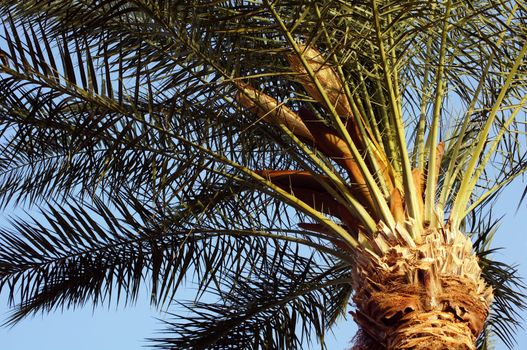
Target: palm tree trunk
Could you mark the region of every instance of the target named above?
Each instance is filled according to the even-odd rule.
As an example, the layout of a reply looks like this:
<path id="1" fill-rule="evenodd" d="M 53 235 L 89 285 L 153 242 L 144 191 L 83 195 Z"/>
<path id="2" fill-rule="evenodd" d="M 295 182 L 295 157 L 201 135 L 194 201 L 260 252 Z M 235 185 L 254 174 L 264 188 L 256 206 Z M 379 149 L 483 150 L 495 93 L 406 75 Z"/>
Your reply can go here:
<path id="1" fill-rule="evenodd" d="M 392 231 L 383 226 L 369 248 L 359 251 L 356 256 L 357 262 L 354 272 L 355 295 L 353 299 L 357 309 L 352 313 L 362 332 L 368 335 L 358 334 L 354 350 L 366 349 L 376 345 L 379 349 L 396 350 L 405 349 L 461 349 L 474 350 L 476 339 L 483 327 L 493 295 L 492 290 L 483 280 L 477 258 L 472 252 L 472 242 L 460 231 L 440 230 L 427 230 L 423 235 L 422 242 L 416 244 L 404 228 L 398 227 Z"/>

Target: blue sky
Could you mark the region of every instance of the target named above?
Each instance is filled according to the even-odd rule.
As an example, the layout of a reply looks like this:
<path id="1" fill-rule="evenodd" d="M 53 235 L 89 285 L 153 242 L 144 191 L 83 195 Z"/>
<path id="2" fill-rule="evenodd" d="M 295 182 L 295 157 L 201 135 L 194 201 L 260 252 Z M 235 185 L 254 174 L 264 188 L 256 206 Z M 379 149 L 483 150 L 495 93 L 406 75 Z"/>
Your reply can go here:
<path id="1" fill-rule="evenodd" d="M 154 336 L 156 331 L 162 329 L 162 324 L 156 319 L 163 316 L 149 307 L 146 292 L 135 307 L 99 308 L 94 310 L 90 307 L 38 316 L 25 320 L 12 328 L 0 328 L 0 349 L 5 350 L 109 350 L 121 349 L 134 350 L 145 349 L 146 338 Z M 495 240 L 494 246 L 508 247 L 497 254 L 497 258 L 503 261 L 520 264 L 520 274 L 527 280 L 527 203 L 523 204 L 516 214 L 516 209 L 524 189 L 524 184 L 516 182 L 504 193 L 494 210 L 496 216 L 506 215 L 502 222 Z M 356 331 L 354 324 L 349 320 L 342 320 L 335 329 L 335 337 L 328 336 L 330 350 L 343 350 L 349 348 L 349 343 Z M 516 350 L 527 349 L 527 330 L 518 330 Z M 4 320 L 7 312 L 6 297 L 1 295 L 0 314 Z M 502 343 L 496 343 L 496 350 L 507 349 Z M 191 298 L 191 293 L 187 292 L 182 295 Z"/>

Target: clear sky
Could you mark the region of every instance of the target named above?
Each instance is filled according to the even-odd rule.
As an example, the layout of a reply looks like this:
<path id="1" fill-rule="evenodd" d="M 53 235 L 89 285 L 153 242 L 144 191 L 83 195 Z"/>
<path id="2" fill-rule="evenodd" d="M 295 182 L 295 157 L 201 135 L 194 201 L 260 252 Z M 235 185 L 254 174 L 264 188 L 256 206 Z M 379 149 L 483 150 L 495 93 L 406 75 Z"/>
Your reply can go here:
<path id="1" fill-rule="evenodd" d="M 119 349 L 134 350 L 145 349 L 146 338 L 155 336 L 155 332 L 162 329 L 162 324 L 156 319 L 160 314 L 150 309 L 146 293 L 135 307 L 120 307 L 116 309 L 99 308 L 92 311 L 90 307 L 83 309 L 55 313 L 24 320 L 13 328 L 0 328 L 0 350 L 114 350 Z M 500 260 L 521 265 L 520 274 L 527 280 L 527 202 L 522 205 L 516 214 L 516 208 L 524 189 L 524 184 L 516 183 L 505 192 L 494 209 L 496 217 L 505 215 L 493 245 L 507 247 L 497 256 Z M 349 343 L 355 333 L 356 329 L 348 316 L 348 321 L 343 320 L 334 331 L 335 338 L 329 337 L 329 350 L 340 350 L 349 349 Z M 514 350 L 527 349 L 527 330 L 519 330 L 517 337 L 518 343 Z M 7 311 L 5 294 L 0 299 L 0 314 L 4 320 Z M 496 350 L 507 349 L 503 344 L 497 343 Z"/>

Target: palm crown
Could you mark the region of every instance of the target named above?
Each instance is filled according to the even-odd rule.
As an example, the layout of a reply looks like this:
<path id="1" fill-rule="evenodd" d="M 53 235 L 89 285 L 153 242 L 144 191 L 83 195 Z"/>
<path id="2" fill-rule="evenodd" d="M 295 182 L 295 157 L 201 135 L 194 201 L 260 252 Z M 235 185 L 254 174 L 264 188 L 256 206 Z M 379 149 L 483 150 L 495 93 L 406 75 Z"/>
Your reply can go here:
<path id="1" fill-rule="evenodd" d="M 407 331 L 392 331 L 393 324 L 405 323 L 413 331 L 430 320 L 415 322 L 410 317 L 420 311 L 449 313 L 482 350 L 493 332 L 510 345 L 519 309 L 526 306 L 514 268 L 492 260 L 489 244 L 494 226 L 487 214 L 494 197 L 525 169 L 524 106 L 526 101 L 525 68 L 525 3 L 518 1 L 279 1 L 1 1 L 3 28 L 0 51 L 2 144 L 0 189 L 3 207 L 23 206 L 35 209 L 34 220 L 16 220 L 0 234 L 0 285 L 15 306 L 10 323 L 36 312 L 92 302 L 96 304 L 136 301 L 141 284 L 150 285 L 152 304 L 160 308 L 172 303 L 176 292 L 189 279 L 198 285 L 198 294 L 214 293 L 217 303 L 198 302 L 186 305 L 195 316 L 167 321 L 168 331 L 179 335 L 156 340 L 159 347 L 172 348 L 297 348 L 305 337 L 321 340 L 352 298 L 357 308 L 353 316 L 363 330 L 355 345 L 393 349 L 418 348 L 408 343 Z M 417 299 L 404 299 L 399 306 L 381 304 L 383 299 L 399 296 L 380 284 L 414 291 Z M 458 282 L 470 291 L 455 294 Z M 370 284 L 365 276 L 381 276 Z"/>

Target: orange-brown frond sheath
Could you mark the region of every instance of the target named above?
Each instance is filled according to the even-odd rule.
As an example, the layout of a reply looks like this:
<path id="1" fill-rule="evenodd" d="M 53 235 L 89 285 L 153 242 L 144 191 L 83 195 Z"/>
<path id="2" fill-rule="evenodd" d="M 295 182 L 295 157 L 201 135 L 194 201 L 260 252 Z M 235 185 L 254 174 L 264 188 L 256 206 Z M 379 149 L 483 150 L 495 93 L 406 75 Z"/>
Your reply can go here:
<path id="1" fill-rule="evenodd" d="M 287 191 L 316 210 L 329 215 L 339 218 L 347 226 L 352 230 L 356 230 L 360 223 L 357 219 L 355 219 L 347 208 L 332 197 L 326 190 L 321 183 L 316 180 L 312 174 L 302 171 L 278 170 L 266 170 L 257 172 L 266 177 L 279 187 Z M 352 195 L 357 195 L 357 192 Z"/>
<path id="2" fill-rule="evenodd" d="M 390 206 L 390 210 L 393 215 L 394 218 L 397 223 L 403 223 L 405 219 L 405 210 L 403 200 L 400 189 L 394 187 L 391 192 L 389 206 Z"/>
<path id="3" fill-rule="evenodd" d="M 334 130 L 315 119 L 311 118 L 309 113 L 304 110 L 299 113 L 314 138 L 315 146 L 323 153 L 332 159 L 346 170 L 351 179 L 354 183 L 354 187 L 359 189 L 361 195 L 357 198 L 362 204 L 367 204 L 373 209 L 373 200 L 367 188 L 365 179 L 360 168 L 354 160 L 350 150 L 346 143 Z"/>
<path id="4" fill-rule="evenodd" d="M 260 175 L 267 178 L 276 185 L 282 189 L 289 192 L 302 201 L 318 211 L 327 214 L 338 217 L 340 211 L 339 208 L 340 204 L 329 194 L 327 193 L 322 184 L 318 183 L 314 177 L 310 178 L 311 174 L 302 172 L 283 170 L 263 170 L 261 171 L 257 171 Z"/>
<path id="5" fill-rule="evenodd" d="M 305 140 L 313 141 L 313 137 L 307 127 L 299 116 L 286 106 L 280 103 L 275 99 L 268 95 L 246 84 L 239 82 L 234 83 L 238 87 L 239 91 L 235 98 L 239 104 L 251 111 L 268 123 L 278 125 L 283 124 L 297 136 Z"/>
<path id="6" fill-rule="evenodd" d="M 354 232 L 354 233 L 358 232 L 360 227 L 363 227 L 359 220 L 356 219 L 344 205 L 340 204 L 339 209 L 338 207 L 339 212 L 337 216 L 338 216 L 344 225 L 348 227 L 348 232 Z"/>
<path id="7" fill-rule="evenodd" d="M 332 196 L 326 193 L 314 191 L 306 188 L 297 187 L 295 188 L 289 188 L 289 189 L 293 195 L 310 206 L 316 210 L 329 215 L 337 217 L 340 217 L 340 211 L 341 213 L 340 204 Z"/>
<path id="8" fill-rule="evenodd" d="M 336 130 L 332 128 L 327 126 L 322 120 L 318 119 L 314 113 L 310 110 L 302 108 L 298 112 L 298 114 L 303 121 L 310 130 L 310 125 L 313 125 L 315 127 L 319 126 L 327 128 L 333 132 L 333 133 L 337 134 Z M 361 151 L 365 148 L 363 146 L 364 142 L 356 125 L 352 119 L 348 119 L 344 121 L 345 123 L 346 129 L 356 147 Z"/>
<path id="9" fill-rule="evenodd" d="M 286 191 L 295 191 L 295 189 L 302 189 L 311 190 L 315 192 L 326 193 L 327 191 L 327 186 L 324 186 L 324 183 L 330 186 L 336 190 L 336 188 L 326 176 L 316 174 L 312 174 L 306 171 L 294 170 L 262 170 L 255 172 L 266 178 Z M 343 218 L 350 215 L 349 211 L 341 203 L 338 212 L 333 212 L 330 214 L 339 216 L 344 222 Z M 356 189 L 347 186 L 347 190 L 349 194 L 358 200 L 362 202 L 363 193 Z M 355 220 L 351 226 L 355 226 L 360 223 Z M 352 224 L 348 219 L 345 224 Z"/>
<path id="10" fill-rule="evenodd" d="M 418 204 L 421 216 L 424 214 L 424 200 L 423 196 L 424 192 L 424 183 L 425 183 L 423 174 L 418 168 L 412 170 L 412 175 L 416 190 L 417 194 L 417 196 Z"/>
<path id="11" fill-rule="evenodd" d="M 317 119 L 311 111 L 302 108 L 299 112 L 299 116 L 314 137 L 315 144 L 318 149 L 327 156 L 334 159 L 337 162 L 342 159 L 352 159 L 352 154 L 346 142 L 338 134 L 334 129 L 325 125 L 322 121 Z"/>
<path id="12" fill-rule="evenodd" d="M 339 77 L 328 63 L 322 54 L 316 49 L 302 45 L 299 45 L 301 52 L 320 83 L 339 116 L 344 117 L 350 117 L 353 115 L 352 110 L 344 89 L 344 85 Z M 312 80 L 307 74 L 306 70 L 298 56 L 294 54 L 289 54 L 287 58 L 293 71 L 300 73 L 299 80 L 309 95 L 318 102 L 325 105 L 322 96 Z"/>

